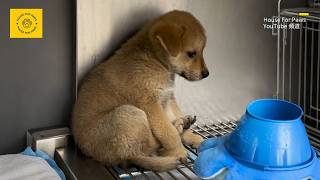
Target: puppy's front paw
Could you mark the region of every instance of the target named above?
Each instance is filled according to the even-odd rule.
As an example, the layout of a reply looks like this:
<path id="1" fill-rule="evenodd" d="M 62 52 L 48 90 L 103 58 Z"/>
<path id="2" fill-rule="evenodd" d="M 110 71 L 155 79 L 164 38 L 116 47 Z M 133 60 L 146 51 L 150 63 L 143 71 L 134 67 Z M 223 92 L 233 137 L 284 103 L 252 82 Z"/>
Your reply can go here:
<path id="1" fill-rule="evenodd" d="M 184 125 L 183 124 L 183 129 L 185 129 L 185 130 L 190 128 L 192 124 L 194 124 L 196 121 L 196 116 L 193 116 L 187 115 L 182 118 Z"/>
<path id="2" fill-rule="evenodd" d="M 186 115 L 186 116 L 176 119 L 173 123 L 173 124 L 176 128 L 181 135 L 185 130 L 186 130 L 190 128 L 192 124 L 194 124 L 196 121 L 196 116 L 194 116 Z"/>

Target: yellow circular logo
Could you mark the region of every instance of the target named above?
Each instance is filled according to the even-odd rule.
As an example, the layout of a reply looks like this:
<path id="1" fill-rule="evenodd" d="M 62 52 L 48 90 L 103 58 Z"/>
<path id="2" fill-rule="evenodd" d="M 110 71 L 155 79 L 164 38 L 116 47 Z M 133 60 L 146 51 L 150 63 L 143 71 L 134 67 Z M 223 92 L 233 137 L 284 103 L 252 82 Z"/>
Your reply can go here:
<path id="1" fill-rule="evenodd" d="M 36 31 L 37 27 L 38 24 L 37 19 L 34 14 L 27 12 L 29 13 L 24 13 L 18 16 L 17 21 L 16 19 L 16 24 L 18 29 L 21 33 L 28 34 L 32 33 L 32 32 Z"/>

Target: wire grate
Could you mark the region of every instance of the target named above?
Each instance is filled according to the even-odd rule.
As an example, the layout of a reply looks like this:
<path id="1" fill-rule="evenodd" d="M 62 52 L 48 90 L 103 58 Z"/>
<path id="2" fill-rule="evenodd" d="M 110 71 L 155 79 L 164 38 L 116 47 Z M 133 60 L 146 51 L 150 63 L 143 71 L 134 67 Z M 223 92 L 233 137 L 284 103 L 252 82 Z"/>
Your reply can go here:
<path id="1" fill-rule="evenodd" d="M 151 180 L 158 179 L 162 180 L 173 179 L 175 180 L 182 179 L 194 180 L 199 179 L 193 170 L 193 165 L 197 155 L 196 149 L 194 149 L 188 146 L 185 146 L 189 153 L 187 164 L 182 162 L 176 169 L 169 171 L 165 172 L 161 172 L 147 171 L 137 167 L 130 167 L 129 169 L 125 167 L 115 166 L 112 167 L 107 165 L 106 169 L 115 177 L 113 178 L 121 180 L 123 179 L 146 180 Z M 209 125 L 199 125 L 195 124 L 192 128 L 193 132 L 205 138 L 218 137 L 226 135 L 234 130 L 237 126 L 237 122 L 233 121 L 229 121 L 225 122 L 214 123 Z M 310 135 L 311 144 L 319 151 L 320 149 L 320 140 Z"/>
<path id="2" fill-rule="evenodd" d="M 111 168 L 110 166 L 106 167 L 109 172 L 117 179 L 133 179 L 138 180 L 142 179 L 151 180 L 158 179 L 162 180 L 173 179 L 190 179 L 188 180 L 200 179 L 196 175 L 193 169 L 194 160 L 196 159 L 197 155 L 196 149 L 194 149 L 188 146 L 185 146 L 188 151 L 189 151 L 189 155 L 187 163 L 181 163 L 176 169 L 166 172 L 162 172 L 146 171 L 142 169 L 137 167 L 133 167 L 129 168 L 116 166 Z M 208 125 L 199 125 L 195 124 L 192 129 L 195 133 L 201 136 L 206 139 L 208 138 L 215 137 L 223 136 L 233 131 L 237 125 L 236 122 L 230 121 L 226 122 L 215 123 Z"/>

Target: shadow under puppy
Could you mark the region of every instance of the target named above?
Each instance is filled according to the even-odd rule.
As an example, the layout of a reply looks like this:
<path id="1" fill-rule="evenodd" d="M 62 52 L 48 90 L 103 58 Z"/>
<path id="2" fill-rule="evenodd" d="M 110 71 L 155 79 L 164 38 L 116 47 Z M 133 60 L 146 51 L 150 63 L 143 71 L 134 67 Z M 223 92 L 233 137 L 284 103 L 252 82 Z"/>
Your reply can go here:
<path id="1" fill-rule="evenodd" d="M 129 162 L 144 168 L 159 171 L 163 171 L 175 168 L 179 160 L 186 160 L 187 152 L 182 143 L 196 147 L 204 140 L 200 136 L 193 134 L 191 130 L 185 130 L 195 120 L 189 116 L 183 115 L 178 106 L 174 96 L 174 80 L 176 73 L 188 80 L 193 81 L 200 80 L 208 76 L 209 74 L 202 55 L 206 42 L 205 30 L 197 19 L 191 13 L 176 10 L 165 14 L 147 24 L 134 36 L 125 43 L 111 58 L 95 67 L 84 79 L 79 91 L 78 99 L 74 107 L 72 123 L 72 129 L 75 141 L 83 153 L 105 164 L 114 165 Z"/>

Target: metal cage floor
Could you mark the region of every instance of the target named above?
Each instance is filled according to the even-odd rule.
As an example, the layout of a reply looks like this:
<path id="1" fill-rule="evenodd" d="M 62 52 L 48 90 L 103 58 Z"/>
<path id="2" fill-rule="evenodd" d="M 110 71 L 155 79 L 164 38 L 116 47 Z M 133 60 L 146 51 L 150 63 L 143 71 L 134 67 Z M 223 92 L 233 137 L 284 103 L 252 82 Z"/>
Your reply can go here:
<path id="1" fill-rule="evenodd" d="M 196 175 L 193 170 L 193 166 L 194 162 L 197 157 L 196 149 L 186 146 L 189 152 L 189 155 L 187 163 L 181 163 L 177 168 L 170 171 L 164 172 L 157 172 L 146 170 L 136 167 L 132 167 L 128 168 L 117 166 L 104 166 L 97 162 L 87 157 L 80 152 L 76 147 L 73 142 L 70 134 L 64 137 L 65 141 L 68 142 L 68 146 L 63 146 L 55 150 L 54 157 L 55 160 L 59 166 L 63 171 L 68 179 L 72 180 L 101 179 L 117 179 L 119 180 L 124 179 L 145 180 L 143 179 L 151 180 L 158 179 L 162 180 L 179 179 L 185 179 L 194 180 L 199 179 Z M 231 121 L 217 122 L 204 125 L 200 125 L 194 124 L 192 129 L 195 133 L 200 135 L 205 139 L 213 137 L 217 137 L 226 135 L 231 132 L 235 129 L 237 125 L 237 121 Z M 318 152 L 320 152 L 320 142 L 312 136 L 309 136 L 311 144 L 313 145 Z M 225 174 L 223 173 L 216 179 L 223 179 Z M 62 135 L 59 135 L 54 137 L 55 140 Z M 70 140 L 65 140 L 69 136 Z M 48 139 L 50 142 L 50 137 Z"/>
<path id="2" fill-rule="evenodd" d="M 145 171 L 142 169 L 135 167 L 130 168 L 118 167 L 120 166 L 114 167 L 105 167 L 114 177 L 116 179 L 134 179 L 138 180 L 142 179 L 151 180 L 158 179 L 163 180 L 172 179 L 176 180 L 181 179 L 186 179 L 191 180 L 200 179 L 196 175 L 193 170 L 193 165 L 195 158 L 196 160 L 197 154 L 196 149 L 192 149 L 191 147 L 186 146 L 189 152 L 188 163 L 182 163 L 175 169 L 170 171 L 164 172 Z M 227 121 L 229 122 L 225 122 L 213 123 L 214 124 L 200 126 L 196 124 L 192 129 L 194 133 L 198 134 L 204 138 L 207 139 L 207 138 L 223 136 L 227 134 L 232 132 L 237 126 L 237 122 L 231 121 Z M 315 147 L 317 151 L 320 151 L 320 143 L 317 139 L 313 139 L 313 137 L 309 135 L 311 144 Z"/>
<path id="3" fill-rule="evenodd" d="M 200 179 L 196 175 L 193 170 L 193 165 L 195 158 L 196 160 L 197 154 L 196 149 L 192 149 L 191 147 L 185 146 L 188 150 L 189 155 L 187 163 L 182 163 L 175 169 L 170 171 L 164 172 L 145 171 L 137 167 L 127 168 L 117 166 L 115 167 L 106 167 L 107 170 L 113 175 L 115 179 L 144 179 L 151 180 L 158 179 L 162 180 L 173 179 L 177 180 L 178 179 L 190 179 L 188 180 Z M 201 126 L 196 124 L 191 129 L 197 134 L 201 136 L 206 139 L 213 137 L 217 137 L 225 135 L 231 132 L 237 126 L 236 122 L 230 121 L 226 121 L 228 122 L 213 123 L 209 125 L 205 125 Z"/>

